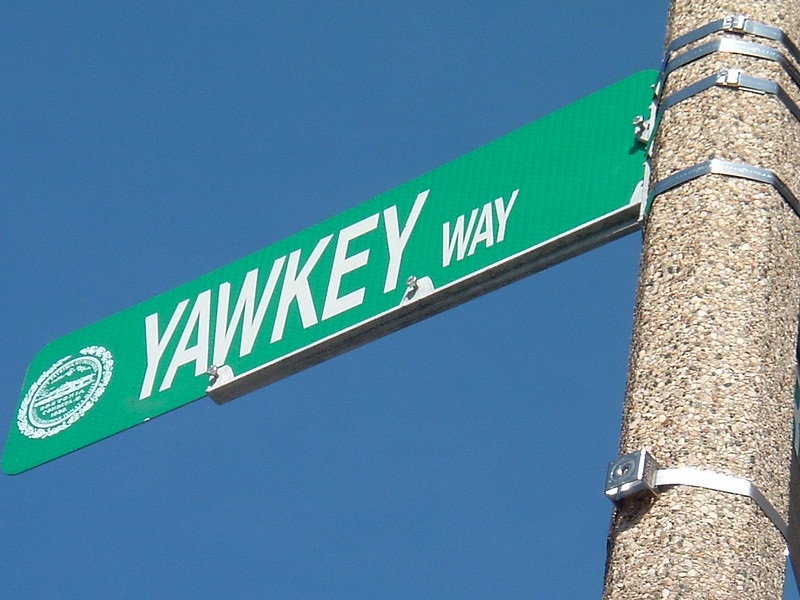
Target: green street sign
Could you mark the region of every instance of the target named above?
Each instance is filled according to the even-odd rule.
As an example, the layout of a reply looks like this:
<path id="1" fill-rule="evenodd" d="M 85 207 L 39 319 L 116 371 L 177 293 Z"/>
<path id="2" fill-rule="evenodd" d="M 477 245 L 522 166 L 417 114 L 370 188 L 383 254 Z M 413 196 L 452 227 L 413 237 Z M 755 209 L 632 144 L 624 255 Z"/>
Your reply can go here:
<path id="1" fill-rule="evenodd" d="M 207 395 L 222 403 L 638 228 L 641 201 L 635 191 L 643 175 L 644 148 L 635 141 L 632 118 L 647 113 L 657 72 L 646 70 L 579 101 L 361 205 L 197 279 L 50 343 L 33 359 L 25 379 L 1 464 L 7 473 L 16 474 L 100 440 Z"/>

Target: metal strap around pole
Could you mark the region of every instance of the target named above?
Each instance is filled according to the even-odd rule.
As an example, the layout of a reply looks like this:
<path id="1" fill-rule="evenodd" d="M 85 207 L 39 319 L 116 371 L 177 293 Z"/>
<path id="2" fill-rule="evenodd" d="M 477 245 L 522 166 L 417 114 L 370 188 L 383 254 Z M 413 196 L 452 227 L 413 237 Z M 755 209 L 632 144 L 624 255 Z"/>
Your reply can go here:
<path id="1" fill-rule="evenodd" d="M 763 59 L 780 64 L 796 84 L 800 88 L 800 70 L 779 50 L 770 46 L 731 38 L 719 38 L 700 45 L 666 61 L 657 85 L 657 94 L 662 90 L 664 81 L 671 72 L 692 62 L 716 52 L 744 55 Z"/>
<path id="2" fill-rule="evenodd" d="M 781 29 L 755 21 L 749 19 L 743 15 L 730 16 L 709 23 L 677 38 L 667 47 L 665 54 L 665 62 L 669 59 L 671 54 L 677 50 L 703 38 L 718 32 L 729 32 L 753 35 L 778 42 L 785 46 L 795 60 L 800 64 L 800 50 Z"/>
<path id="3" fill-rule="evenodd" d="M 623 501 L 628 498 L 658 498 L 664 487 L 682 485 L 706 489 L 744 496 L 751 498 L 773 523 L 788 543 L 788 528 L 785 521 L 760 490 L 749 480 L 742 478 L 690 467 L 662 468 L 645 448 L 619 457 L 608 466 L 605 495 L 621 510 L 624 506 Z"/>
<path id="4" fill-rule="evenodd" d="M 660 469 L 656 472 L 655 483 L 656 487 L 678 485 L 683 485 L 707 489 L 749 497 L 753 500 L 772 522 L 788 543 L 788 529 L 786 523 L 774 507 L 751 481 L 745 479 L 687 467 Z"/>
<path id="5" fill-rule="evenodd" d="M 800 203 L 797 198 L 779 176 L 769 169 L 743 163 L 715 158 L 681 170 L 659 181 L 653 186 L 647 203 L 646 212 L 648 212 L 656 196 L 687 182 L 707 174 L 716 174 L 750 180 L 771 185 L 784 199 L 799 217 L 800 215 Z"/>
<path id="6" fill-rule="evenodd" d="M 726 69 L 696 82 L 663 98 L 660 104 L 658 112 L 659 115 L 676 104 L 713 87 L 719 87 L 775 95 L 790 110 L 796 119 L 800 122 L 800 107 L 795 103 L 784 89 L 776 81 L 747 75 L 736 69 Z"/>

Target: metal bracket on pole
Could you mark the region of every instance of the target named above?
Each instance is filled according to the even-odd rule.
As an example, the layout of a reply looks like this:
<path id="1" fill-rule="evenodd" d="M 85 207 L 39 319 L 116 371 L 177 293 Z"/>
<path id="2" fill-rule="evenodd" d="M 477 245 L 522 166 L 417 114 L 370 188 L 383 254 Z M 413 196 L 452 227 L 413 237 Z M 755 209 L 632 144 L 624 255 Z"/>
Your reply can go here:
<path id="1" fill-rule="evenodd" d="M 800 122 L 800 108 L 779 84 L 772 80 L 755 77 L 744 74 L 738 69 L 731 68 L 724 70 L 700 80 L 663 98 L 659 107 L 659 118 L 667 110 L 673 106 L 706 90 L 715 87 L 746 91 L 762 94 L 768 94 L 776 96 L 790 111 L 796 119 Z"/>
<path id="2" fill-rule="evenodd" d="M 677 50 L 712 34 L 719 32 L 729 32 L 741 34 L 748 34 L 778 42 L 785 46 L 794 59 L 800 64 L 800 50 L 781 29 L 751 20 L 742 14 L 723 18 L 709 23 L 677 38 L 667 47 L 665 54 L 665 61 L 669 59 L 671 54 Z"/>
<path id="3" fill-rule="evenodd" d="M 619 508 L 624 499 L 632 497 L 646 497 L 657 498 L 662 487 L 682 485 L 706 489 L 750 497 L 772 522 L 788 543 L 788 529 L 786 523 L 774 507 L 763 494 L 751 481 L 741 478 L 688 467 L 672 468 L 662 468 L 645 449 L 620 457 L 609 465 L 606 482 L 605 495 Z"/>
<path id="4" fill-rule="evenodd" d="M 771 185 L 785 200 L 798 216 L 800 216 L 800 203 L 795 195 L 776 173 L 770 170 L 762 167 L 715 158 L 681 170 L 657 182 L 652 188 L 645 212 L 648 213 L 655 198 L 669 190 L 706 174 L 715 174 L 745 179 Z"/>
<path id="5" fill-rule="evenodd" d="M 647 117 L 640 115 L 634 118 L 633 122 L 635 138 L 638 142 L 648 146 L 648 148 L 657 124 L 658 110 L 658 104 L 654 98 L 649 107 L 649 112 Z"/>
<path id="6" fill-rule="evenodd" d="M 731 38 L 719 38 L 696 47 L 673 58 L 666 59 L 656 88 L 657 96 L 662 93 L 664 81 L 671 72 L 701 58 L 716 52 L 720 52 L 750 56 L 767 60 L 778 63 L 788 74 L 797 86 L 800 87 L 800 71 L 781 51 L 770 46 Z"/>

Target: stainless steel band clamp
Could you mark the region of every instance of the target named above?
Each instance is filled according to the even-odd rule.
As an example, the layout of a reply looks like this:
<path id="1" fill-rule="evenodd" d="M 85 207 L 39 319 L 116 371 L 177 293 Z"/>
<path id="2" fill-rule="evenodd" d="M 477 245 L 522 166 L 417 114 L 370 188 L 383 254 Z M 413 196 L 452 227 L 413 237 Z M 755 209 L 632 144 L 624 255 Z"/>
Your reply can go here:
<path id="1" fill-rule="evenodd" d="M 653 89 L 658 108 L 647 121 L 641 116 L 633 123 L 637 128 L 637 136 L 641 142 L 647 143 L 664 112 L 674 105 L 714 86 L 774 95 L 783 102 L 796 118 L 800 121 L 800 114 L 796 105 L 782 87 L 775 81 L 748 76 L 737 69 L 728 69 L 709 76 L 662 99 L 665 80 L 673 71 L 701 58 L 717 52 L 744 55 L 774 62 L 780 65 L 799 89 L 800 87 L 800 70 L 795 63 L 800 64 L 800 50 L 782 30 L 750 20 L 740 15 L 715 21 L 678 38 L 667 48 L 658 81 Z M 761 44 L 733 38 L 720 38 L 707 42 L 672 57 L 673 52 L 718 31 L 750 34 L 779 42 L 788 52 L 792 60 L 788 58 L 778 49 Z"/>
<path id="2" fill-rule="evenodd" d="M 662 98 L 665 80 L 674 70 L 710 54 L 717 52 L 746 55 L 775 62 L 781 66 L 800 89 L 800 71 L 795 63 L 800 63 L 800 50 L 781 29 L 751 20 L 740 14 L 719 19 L 675 39 L 667 48 L 660 76 L 655 88 L 655 100 L 649 119 L 638 117 L 634 122 L 637 138 L 641 142 L 649 145 L 653 134 L 658 128 L 663 115 L 673 106 L 714 87 L 773 96 L 785 106 L 796 120 L 800 122 L 800 108 L 782 86 L 776 81 L 748 75 L 735 68 L 726 69 L 710 75 Z M 679 171 L 653 185 L 642 208 L 642 219 L 646 218 L 655 197 L 676 186 L 705 174 L 714 174 L 748 179 L 771 185 L 780 193 L 796 213 L 800 216 L 800 202 L 776 173 L 762 167 L 715 158 Z M 791 59 L 774 47 L 725 36 L 705 42 L 679 54 L 674 54 L 679 50 L 717 32 L 747 34 L 777 42 L 787 51 Z"/>
<path id="3" fill-rule="evenodd" d="M 717 52 L 743 55 L 761 59 L 776 63 L 784 69 L 796 85 L 800 85 L 800 70 L 779 50 L 762 44 L 727 38 L 721 38 L 705 43 L 667 61 L 661 74 L 656 92 L 660 93 L 667 76 L 675 70 L 701 58 Z"/>
<path id="4" fill-rule="evenodd" d="M 675 51 L 716 32 L 731 32 L 751 35 L 779 42 L 787 51 L 789 55 L 795 62 L 800 63 L 800 51 L 794 43 L 782 30 L 765 24 L 752 21 L 740 15 L 735 17 L 728 17 L 705 25 L 674 40 L 666 50 L 656 93 L 660 95 L 666 77 L 674 70 L 710 54 L 720 52 L 746 55 L 777 62 L 785 69 L 796 84 L 800 85 L 800 70 L 780 51 L 770 46 L 728 37 L 720 38 L 704 43 L 676 56 L 671 56 Z"/>
<path id="5" fill-rule="evenodd" d="M 618 508 L 624 499 L 632 497 L 644 497 L 657 498 L 662 487 L 684 485 L 750 497 L 772 522 L 788 543 L 788 529 L 786 523 L 774 507 L 754 484 L 746 479 L 688 467 L 672 468 L 662 468 L 645 449 L 640 451 L 622 456 L 609 464 L 606 481 L 605 494 Z"/>
<path id="6" fill-rule="evenodd" d="M 680 90 L 676 91 L 662 99 L 658 109 L 659 118 L 667 110 L 677 104 L 713 87 L 744 91 L 775 96 L 788 108 L 795 118 L 800 122 L 800 108 L 777 81 L 751 76 L 744 73 L 739 69 L 729 68 L 718 72 L 702 79 Z"/>
<path id="7" fill-rule="evenodd" d="M 677 50 L 703 38 L 718 32 L 727 32 L 752 35 L 779 42 L 800 62 L 800 51 L 781 29 L 752 20 L 743 15 L 737 15 L 725 17 L 709 23 L 697 29 L 676 38 L 667 48 L 665 54 L 665 60 L 669 59 L 670 55 Z"/>
<path id="8" fill-rule="evenodd" d="M 800 215 L 800 203 L 792 191 L 778 175 L 769 169 L 743 163 L 714 158 L 678 171 L 654 184 L 645 207 L 645 213 L 649 212 L 650 207 L 657 196 L 673 188 L 706 174 L 715 174 L 744 179 L 767 184 L 773 187 L 783 198 L 796 214 Z"/>

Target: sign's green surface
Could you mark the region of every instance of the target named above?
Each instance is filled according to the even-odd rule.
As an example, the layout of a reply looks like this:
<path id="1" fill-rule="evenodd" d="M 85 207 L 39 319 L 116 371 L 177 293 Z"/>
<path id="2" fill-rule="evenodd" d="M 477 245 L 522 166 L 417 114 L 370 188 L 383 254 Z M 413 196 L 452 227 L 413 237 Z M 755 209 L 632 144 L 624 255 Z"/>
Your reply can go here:
<path id="1" fill-rule="evenodd" d="M 639 205 L 630 199 L 643 173 L 644 149 L 634 141 L 632 118 L 647 111 L 657 73 L 649 70 L 635 75 L 346 212 L 150 300 L 52 342 L 35 357 L 28 370 L 3 457 L 3 470 L 17 474 L 207 395 L 220 403 L 570 256 L 636 227 Z"/>

